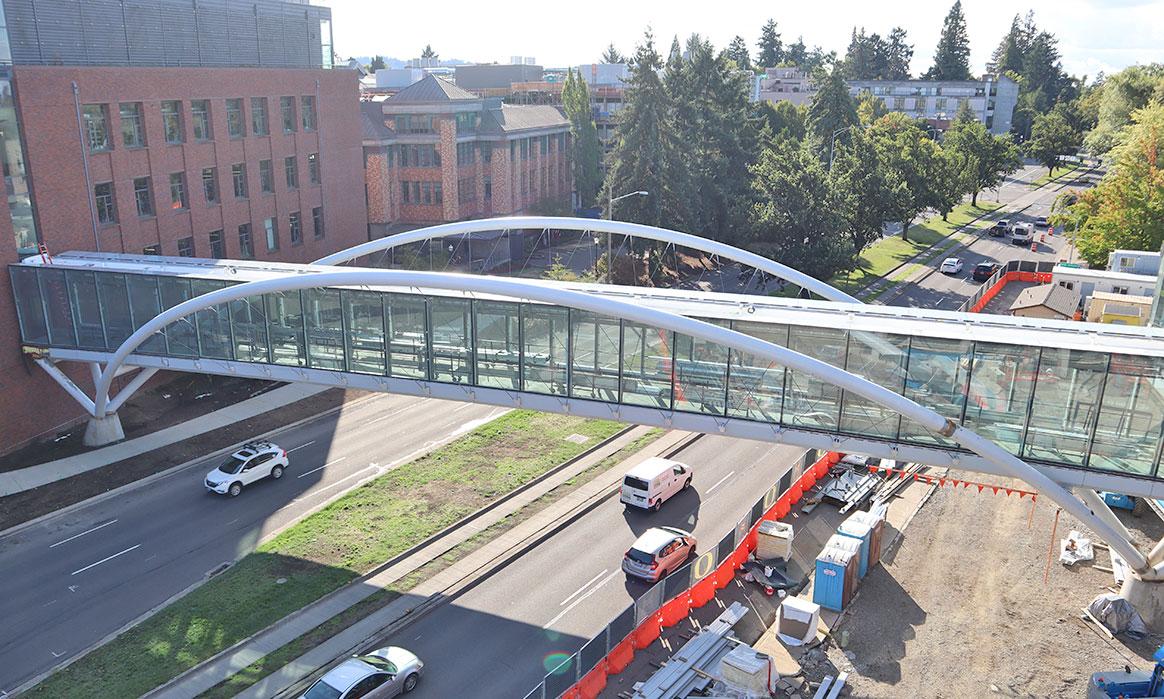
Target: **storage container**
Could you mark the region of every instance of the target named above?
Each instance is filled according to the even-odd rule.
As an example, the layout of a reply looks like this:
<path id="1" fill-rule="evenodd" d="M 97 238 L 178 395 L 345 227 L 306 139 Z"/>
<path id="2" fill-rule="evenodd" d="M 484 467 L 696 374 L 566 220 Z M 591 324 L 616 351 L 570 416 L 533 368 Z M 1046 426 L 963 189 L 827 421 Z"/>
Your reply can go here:
<path id="1" fill-rule="evenodd" d="M 761 522 L 758 528 L 756 556 L 760 560 L 779 558 L 787 561 L 791 559 L 794 533 L 791 525 L 783 522 L 766 520 Z"/>

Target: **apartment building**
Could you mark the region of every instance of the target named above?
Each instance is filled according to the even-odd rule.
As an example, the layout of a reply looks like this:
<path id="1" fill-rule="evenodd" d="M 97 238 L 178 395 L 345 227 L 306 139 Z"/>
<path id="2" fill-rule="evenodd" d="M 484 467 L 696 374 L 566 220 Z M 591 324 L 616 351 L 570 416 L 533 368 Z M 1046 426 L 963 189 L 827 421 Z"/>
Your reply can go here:
<path id="1" fill-rule="evenodd" d="M 173 256 L 271 259 L 306 262 L 366 239 L 366 216 L 359 184 L 362 171 L 357 74 L 345 68 L 332 69 L 331 9 L 299 2 L 264 0 L 194 3 L 184 0 L 154 0 L 130 4 L 63 2 L 59 0 L 3 0 L 5 44 L 0 48 L 0 104 L 8 216 L 0 216 L 0 259 L 8 263 L 39 251 L 91 250 Z M 77 405 L 37 367 L 22 357 L 6 267 L 0 291 L 0 413 L 5 416 L 0 452 L 79 417 Z M 80 276 L 67 285 L 71 293 L 93 297 L 95 314 L 106 304 L 126 303 L 125 290 L 97 289 Z M 35 416 L 19 408 L 33 401 L 39 406 Z M 87 391 L 87 371 L 73 377 Z"/>
<path id="2" fill-rule="evenodd" d="M 569 122 L 556 107 L 545 105 L 509 105 L 495 98 L 482 98 L 431 74 L 383 101 L 362 102 L 364 162 L 370 233 L 374 238 L 420 225 L 491 216 L 518 214 L 567 204 L 573 189 L 569 153 Z"/>

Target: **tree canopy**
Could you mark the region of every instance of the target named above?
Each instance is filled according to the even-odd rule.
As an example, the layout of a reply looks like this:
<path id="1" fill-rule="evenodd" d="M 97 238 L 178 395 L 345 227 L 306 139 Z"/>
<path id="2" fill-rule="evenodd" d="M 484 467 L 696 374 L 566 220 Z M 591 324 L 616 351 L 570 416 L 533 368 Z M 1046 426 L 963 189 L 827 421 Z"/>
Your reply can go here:
<path id="1" fill-rule="evenodd" d="M 750 71 L 753 69 L 751 57 L 745 41 L 741 36 L 736 35 L 729 44 L 726 50 L 727 56 L 733 60 L 739 68 L 746 71 Z"/>
<path id="2" fill-rule="evenodd" d="M 602 148 L 593 119 L 588 86 L 583 78 L 569 69 L 562 93 L 563 109 L 571 125 L 572 160 L 575 190 L 582 206 L 592 206 L 601 184 L 601 168 Z"/>
<path id="3" fill-rule="evenodd" d="M 817 91 L 810 103 L 807 114 L 807 125 L 809 133 L 826 149 L 832 144 L 833 134 L 843 129 L 860 124 L 855 104 L 843 77 L 841 66 L 837 65 L 829 73 L 820 76 L 817 82 Z"/>
<path id="4" fill-rule="evenodd" d="M 774 19 L 769 19 L 762 27 L 757 47 L 758 51 L 756 62 L 758 67 L 765 68 L 778 66 L 785 58 L 780 34 L 777 30 L 777 25 Z"/>
<path id="5" fill-rule="evenodd" d="M 931 80 L 968 80 L 971 76 L 968 63 L 970 52 L 966 23 L 962 9 L 961 0 L 956 0 L 945 19 L 934 57 L 934 63 L 924 78 Z"/>
<path id="6" fill-rule="evenodd" d="M 976 206 L 978 194 L 983 190 L 995 188 L 1000 185 L 1006 176 L 1021 167 L 1021 155 L 1010 135 L 992 135 L 968 110 L 960 112 L 953 125 L 944 135 L 942 147 L 955 155 L 957 168 L 966 174 L 965 186 L 971 195 L 971 204 Z"/>
<path id="7" fill-rule="evenodd" d="M 618 51 L 613 42 L 612 41 L 604 51 L 601 57 L 601 62 L 608 64 L 619 64 L 626 63 L 627 61 L 626 57 Z"/>
<path id="8" fill-rule="evenodd" d="M 422 52 L 420 57 L 426 59 L 439 59 L 439 55 L 431 46 L 431 44 L 426 44 L 426 45 Z"/>
<path id="9" fill-rule="evenodd" d="M 1164 102 L 1164 64 L 1152 64 L 1132 66 L 1105 78 L 1093 91 L 1084 95 L 1095 101 L 1096 127 L 1087 135 L 1086 146 L 1090 152 L 1097 155 L 1105 153 L 1115 145 L 1118 133 L 1131 122 L 1131 113 L 1153 102 Z"/>
<path id="10" fill-rule="evenodd" d="M 853 28 L 851 40 L 843 62 L 845 78 L 853 80 L 903 80 L 909 78 L 909 68 L 913 52 L 913 46 L 908 44 L 905 29 L 896 26 L 886 40 L 876 33 L 866 35 L 864 29 Z"/>
<path id="11" fill-rule="evenodd" d="M 1070 153 L 1078 147 L 1080 140 L 1079 136 L 1071 127 L 1062 111 L 1056 109 L 1048 113 L 1038 115 L 1033 122 L 1030 140 L 1026 144 L 1026 153 L 1048 169 L 1049 174 L 1053 174 L 1054 169 L 1059 166 L 1061 156 Z"/>

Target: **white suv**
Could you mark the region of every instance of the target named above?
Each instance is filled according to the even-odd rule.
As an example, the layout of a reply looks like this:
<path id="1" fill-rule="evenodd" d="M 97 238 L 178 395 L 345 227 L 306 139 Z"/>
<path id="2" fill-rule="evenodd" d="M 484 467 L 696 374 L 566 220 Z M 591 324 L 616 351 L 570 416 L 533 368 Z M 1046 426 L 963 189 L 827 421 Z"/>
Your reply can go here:
<path id="1" fill-rule="evenodd" d="M 222 464 L 207 474 L 204 485 L 210 492 L 237 497 L 242 491 L 243 487 L 269 476 L 274 479 L 280 479 L 289 463 L 286 451 L 268 440 L 245 445 L 233 454 Z"/>

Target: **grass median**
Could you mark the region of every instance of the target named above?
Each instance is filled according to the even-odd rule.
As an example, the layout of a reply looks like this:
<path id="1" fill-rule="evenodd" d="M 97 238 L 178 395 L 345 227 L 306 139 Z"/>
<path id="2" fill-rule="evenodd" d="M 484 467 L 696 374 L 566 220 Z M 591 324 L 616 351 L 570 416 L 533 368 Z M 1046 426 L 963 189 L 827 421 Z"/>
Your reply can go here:
<path id="1" fill-rule="evenodd" d="M 431 535 L 553 467 L 577 455 L 623 428 L 620 423 L 514 410 L 448 444 L 355 489 L 266 542 L 223 573 L 31 689 L 28 697 L 80 696 L 110 699 L 141 695 L 365 573 Z"/>
<path id="2" fill-rule="evenodd" d="M 907 241 L 898 236 L 883 238 L 866 248 L 861 254 L 854 269 L 837 275 L 828 282 L 849 294 L 856 295 L 874 282 L 886 277 L 898 267 L 928 250 L 950 235 L 960 226 L 966 225 L 978 217 L 998 209 L 1001 205 L 995 202 L 980 201 L 978 205 L 962 204 L 954 208 L 944 221 L 939 215 L 910 227 Z"/>
<path id="3" fill-rule="evenodd" d="M 1032 181 L 1030 185 L 1032 189 L 1037 189 L 1047 184 L 1060 179 L 1083 167 L 1076 164 L 1066 164 L 1059 167 L 1055 174 L 1045 174 L 1038 178 Z"/>

